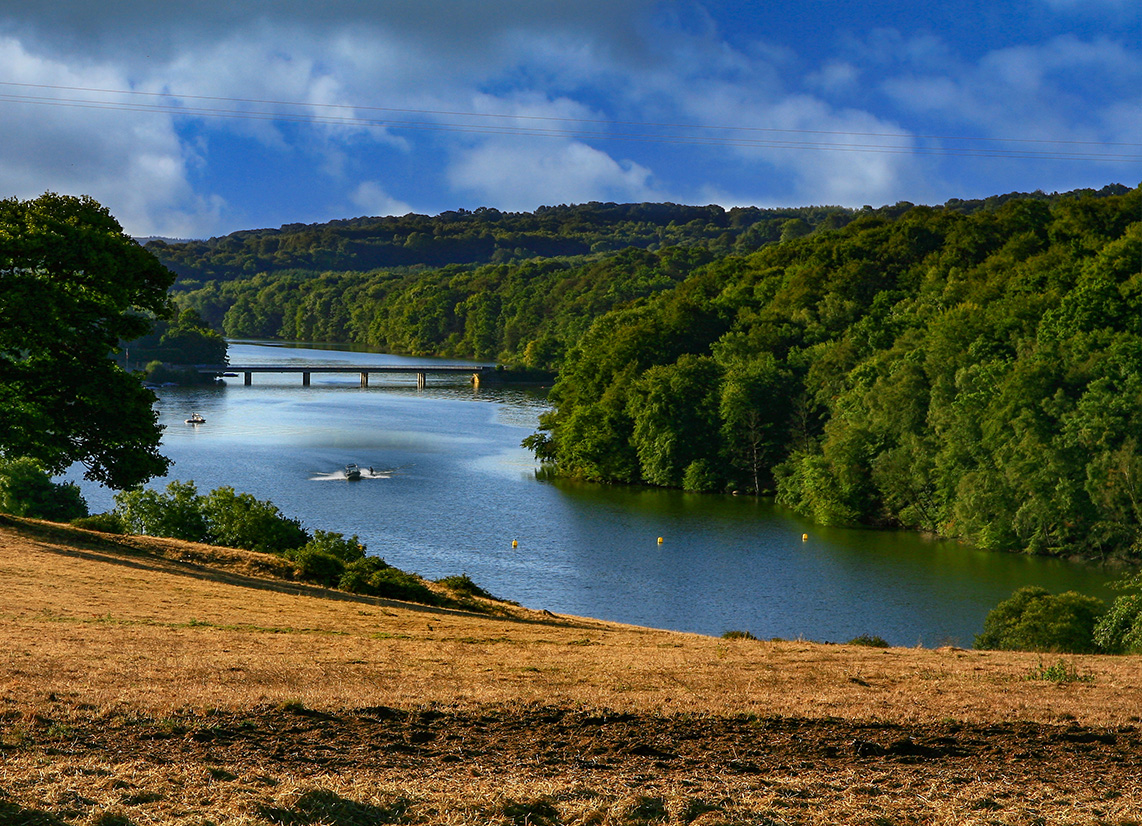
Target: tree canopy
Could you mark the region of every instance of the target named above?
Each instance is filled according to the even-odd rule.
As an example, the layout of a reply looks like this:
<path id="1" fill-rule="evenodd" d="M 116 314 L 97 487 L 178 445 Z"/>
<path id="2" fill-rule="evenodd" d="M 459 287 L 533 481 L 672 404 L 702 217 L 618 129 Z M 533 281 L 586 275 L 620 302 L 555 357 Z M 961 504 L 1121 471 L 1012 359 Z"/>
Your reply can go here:
<path id="1" fill-rule="evenodd" d="M 78 460 L 86 467 L 86 477 L 115 488 L 129 487 L 164 473 L 170 462 L 158 453 L 161 431 L 153 407 L 154 395 L 109 358 L 121 340 L 135 339 L 149 331 L 153 317 L 168 314 L 168 290 L 175 276 L 129 236 L 107 210 L 90 198 L 46 194 L 34 200 L 0 200 L 0 456 L 34 458 L 50 471 L 59 472 Z"/>

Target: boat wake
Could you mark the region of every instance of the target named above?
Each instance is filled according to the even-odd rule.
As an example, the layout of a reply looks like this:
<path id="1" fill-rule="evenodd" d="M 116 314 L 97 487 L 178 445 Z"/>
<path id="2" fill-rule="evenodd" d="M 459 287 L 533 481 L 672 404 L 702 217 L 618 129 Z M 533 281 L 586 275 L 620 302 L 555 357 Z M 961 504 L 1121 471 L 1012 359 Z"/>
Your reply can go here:
<path id="1" fill-rule="evenodd" d="M 353 481 L 363 481 L 385 479 L 390 479 L 397 469 L 377 469 L 370 467 L 360 468 L 360 475 L 354 477 Z M 344 468 L 330 472 L 317 472 L 309 477 L 309 481 L 347 481 L 348 477 Z"/>

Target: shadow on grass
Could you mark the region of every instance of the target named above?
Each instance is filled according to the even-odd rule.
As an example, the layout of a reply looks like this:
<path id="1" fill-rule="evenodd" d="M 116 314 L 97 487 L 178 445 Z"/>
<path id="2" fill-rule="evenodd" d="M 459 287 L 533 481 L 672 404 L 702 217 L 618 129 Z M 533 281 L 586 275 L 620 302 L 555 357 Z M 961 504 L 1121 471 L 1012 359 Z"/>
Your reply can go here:
<path id="1" fill-rule="evenodd" d="M 12 803 L 0 801 L 0 822 L 6 826 L 68 826 L 66 822 L 49 813 L 39 810 L 27 809 Z"/>
<path id="2" fill-rule="evenodd" d="M 258 808 L 258 815 L 276 826 L 369 826 L 373 824 L 397 824 L 409 822 L 408 815 L 411 803 L 403 797 L 396 798 L 387 805 L 381 806 L 356 802 L 340 796 L 330 790 L 315 790 L 303 794 L 291 808 L 263 806 Z"/>

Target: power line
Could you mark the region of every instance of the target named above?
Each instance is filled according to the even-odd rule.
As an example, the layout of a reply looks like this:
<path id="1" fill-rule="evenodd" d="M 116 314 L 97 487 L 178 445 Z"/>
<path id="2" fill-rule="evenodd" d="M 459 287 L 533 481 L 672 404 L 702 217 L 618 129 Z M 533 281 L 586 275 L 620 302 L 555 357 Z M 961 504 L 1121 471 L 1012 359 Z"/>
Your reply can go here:
<path id="1" fill-rule="evenodd" d="M 1139 143 L 1013 138 L 976 138 L 957 136 L 874 132 L 810 130 L 739 126 L 663 123 L 419 109 L 195 95 L 0 81 L 0 87 L 132 96 L 134 100 L 122 101 L 10 93 L 0 93 L 0 102 L 118 111 L 146 112 L 188 117 L 245 119 L 355 127 L 493 135 L 611 140 L 720 147 L 782 149 L 1020 159 L 1142 163 L 1142 155 L 1118 152 L 1078 151 L 1087 147 L 1142 147 Z M 182 105 L 182 101 L 289 107 L 306 110 L 380 112 L 411 116 L 442 116 L 475 119 L 475 123 L 456 123 L 394 118 L 371 118 L 354 116 Z M 887 141 L 935 140 L 978 145 L 940 146 L 892 143 Z M 559 124 L 584 124 L 580 128 L 511 125 L 518 121 Z M 659 134 L 654 129 L 682 130 L 683 134 Z M 1052 151 L 1034 147 L 1047 145 L 1061 147 Z M 819 140 L 778 136 L 816 136 Z M 843 138 L 847 141 L 828 141 L 823 138 Z M 881 139 L 857 143 L 853 139 Z M 767 139 L 750 135 L 774 135 Z"/>

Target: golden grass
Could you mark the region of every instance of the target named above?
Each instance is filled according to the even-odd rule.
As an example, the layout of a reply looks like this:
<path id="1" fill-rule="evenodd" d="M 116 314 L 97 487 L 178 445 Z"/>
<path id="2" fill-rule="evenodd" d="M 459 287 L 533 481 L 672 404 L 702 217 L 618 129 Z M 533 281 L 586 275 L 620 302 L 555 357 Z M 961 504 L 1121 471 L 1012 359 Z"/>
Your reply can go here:
<path id="1" fill-rule="evenodd" d="M 273 712 L 276 727 L 294 709 L 328 713 L 350 727 L 350 711 L 382 707 L 511 716 L 515 709 L 546 707 L 628 713 L 646 721 L 692 719 L 697 737 L 705 718 L 785 719 L 859 724 L 907 727 L 909 738 L 927 730 L 986 732 L 1014 721 L 1066 729 L 1131 731 L 1142 718 L 1142 664 L 1137 657 L 1065 657 L 1082 680 L 1062 683 L 1027 678 L 1059 657 L 952 649 L 926 650 L 721 639 L 627 626 L 512 607 L 501 618 L 363 598 L 287 582 L 288 570 L 271 557 L 165 540 L 114 537 L 10 518 L 0 526 L 0 823 L 350 824 L 384 822 L 493 823 L 1043 823 L 1142 822 L 1142 794 L 1130 763 L 1138 754 L 1098 757 L 1098 773 L 1083 775 L 1085 757 L 1029 744 L 1026 770 L 1006 756 L 973 752 L 971 766 L 880 756 L 865 758 L 842 741 L 840 759 L 823 750 L 803 759 L 779 757 L 741 771 L 736 753 L 751 739 L 711 742 L 708 758 L 630 756 L 612 742 L 609 767 L 597 765 L 574 745 L 550 746 L 521 729 L 512 748 L 449 761 L 442 751 L 383 766 L 366 745 L 351 770 L 326 771 L 320 762 L 274 763 L 257 751 L 258 735 L 234 752 L 203 745 L 189 736 L 207 727 L 212 715 Z M 92 738 L 164 737 L 165 724 L 185 747 L 177 761 L 138 753 L 93 752 Z"/>

